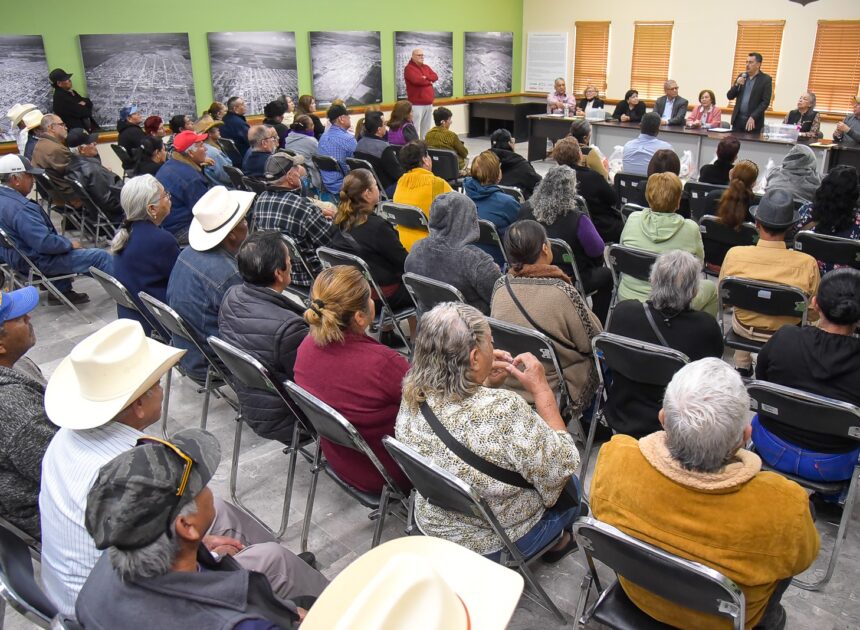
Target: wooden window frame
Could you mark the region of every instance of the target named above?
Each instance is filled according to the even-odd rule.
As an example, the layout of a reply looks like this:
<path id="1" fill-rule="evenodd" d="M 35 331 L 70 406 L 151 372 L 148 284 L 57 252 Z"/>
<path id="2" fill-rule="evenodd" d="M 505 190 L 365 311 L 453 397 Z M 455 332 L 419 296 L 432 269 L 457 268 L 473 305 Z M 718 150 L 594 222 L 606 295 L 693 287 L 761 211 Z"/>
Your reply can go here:
<path id="1" fill-rule="evenodd" d="M 768 74 L 772 77 L 773 87 L 771 101 L 767 109 L 768 112 L 772 111 L 776 92 L 777 76 L 781 51 L 781 46 L 784 33 L 785 20 L 738 20 L 737 26 L 735 50 L 731 75 L 729 85 L 733 85 L 739 75 L 745 71 L 746 61 L 750 52 L 757 52 L 764 56 L 760 72 Z"/>
<path id="2" fill-rule="evenodd" d="M 601 98 L 606 98 L 607 82 L 607 72 L 611 21 L 575 21 L 575 40 L 573 65 L 573 77 L 571 92 L 578 99 L 583 97 L 585 87 L 591 84 L 595 85 Z"/>
<path id="3" fill-rule="evenodd" d="M 807 86 L 809 90 L 816 94 L 816 110 L 823 112 L 848 112 L 852 110 L 853 97 L 857 95 L 860 82 L 860 20 L 819 20 Z M 853 49 L 854 57 L 849 56 Z"/>
<path id="4" fill-rule="evenodd" d="M 662 20 L 658 21 L 634 21 L 634 38 L 631 65 L 631 89 L 637 90 L 641 100 L 652 100 L 664 95 L 663 83 L 671 78 L 669 74 L 674 26 L 674 21 Z M 664 37 L 668 28 L 668 38 Z M 662 27 L 662 32 L 656 30 Z M 649 33 L 651 28 L 655 30 Z"/>

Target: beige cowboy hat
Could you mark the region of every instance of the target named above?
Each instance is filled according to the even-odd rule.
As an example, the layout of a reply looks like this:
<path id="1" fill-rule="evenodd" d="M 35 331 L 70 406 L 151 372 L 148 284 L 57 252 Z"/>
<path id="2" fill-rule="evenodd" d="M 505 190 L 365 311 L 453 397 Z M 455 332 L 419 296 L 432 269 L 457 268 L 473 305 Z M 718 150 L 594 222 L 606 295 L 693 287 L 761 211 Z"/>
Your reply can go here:
<path id="1" fill-rule="evenodd" d="M 21 120 L 24 122 L 25 128 L 29 131 L 34 129 L 40 125 L 44 116 L 44 114 L 37 109 L 24 114 Z"/>
<path id="2" fill-rule="evenodd" d="M 521 575 L 450 541 L 432 537 L 415 536 L 399 538 L 380 545 L 361 556 L 340 573 L 323 592 L 302 622 L 302 630 L 494 630 L 505 629 L 521 596 L 524 582 Z"/>
<path id="3" fill-rule="evenodd" d="M 78 343 L 52 374 L 45 391 L 45 408 L 50 421 L 61 427 L 77 430 L 93 428 L 104 425 L 156 383 L 182 356 L 185 352 L 147 338 L 139 322 L 127 319 L 118 319 Z"/>
<path id="4" fill-rule="evenodd" d="M 194 126 L 194 131 L 199 134 L 208 133 L 211 128 L 225 125 L 221 120 L 214 120 L 210 115 L 205 115 L 196 122 Z"/>
<path id="5" fill-rule="evenodd" d="M 209 190 L 197 201 L 192 210 L 194 217 L 191 223 L 188 236 L 190 246 L 197 251 L 206 251 L 220 244 L 224 239 L 246 215 L 256 195 L 252 192 L 229 190 L 223 186 L 215 186 Z"/>
<path id="6" fill-rule="evenodd" d="M 21 121 L 26 113 L 34 110 L 38 107 L 33 104 L 21 104 L 19 103 L 12 106 L 6 115 L 11 121 L 13 127 L 17 126 Z"/>

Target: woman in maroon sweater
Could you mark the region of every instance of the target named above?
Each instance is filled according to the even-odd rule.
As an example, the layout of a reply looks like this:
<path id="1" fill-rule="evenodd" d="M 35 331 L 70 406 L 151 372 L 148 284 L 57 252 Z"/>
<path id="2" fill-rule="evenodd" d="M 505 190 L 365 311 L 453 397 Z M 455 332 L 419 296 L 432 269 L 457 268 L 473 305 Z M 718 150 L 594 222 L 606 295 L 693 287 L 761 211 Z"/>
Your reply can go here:
<path id="1" fill-rule="evenodd" d="M 401 383 L 409 368 L 408 362 L 400 354 L 369 337 L 366 333 L 376 314 L 369 285 L 358 270 L 346 266 L 335 266 L 322 271 L 314 282 L 310 295 L 311 306 L 303 315 L 310 328 L 310 333 L 299 346 L 294 371 L 296 383 L 338 411 L 353 424 L 403 491 L 410 489 L 411 485 L 401 470 L 384 448 L 381 441 L 385 435 L 394 435 L 394 426 L 401 400 Z M 321 442 L 323 453 L 329 465 L 344 481 L 365 492 L 379 493 L 383 486 L 383 479 L 368 458 L 357 451 L 331 443 L 323 438 Z"/>

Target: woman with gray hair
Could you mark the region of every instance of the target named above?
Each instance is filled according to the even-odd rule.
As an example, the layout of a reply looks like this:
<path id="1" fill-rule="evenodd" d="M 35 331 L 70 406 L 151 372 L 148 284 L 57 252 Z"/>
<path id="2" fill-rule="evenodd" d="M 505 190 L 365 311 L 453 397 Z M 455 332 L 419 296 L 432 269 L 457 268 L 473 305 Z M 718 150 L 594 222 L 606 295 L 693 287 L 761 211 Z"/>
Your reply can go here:
<path id="1" fill-rule="evenodd" d="M 569 527 L 579 512 L 579 485 L 574 473 L 580 460 L 572 435 L 567 431 L 540 363 L 531 353 L 512 357 L 508 353 L 494 349 L 488 321 L 478 310 L 465 304 L 448 302 L 438 305 L 422 317 L 415 344 L 412 367 L 403 382 L 403 399 L 395 427 L 396 438 L 474 487 L 487 501 L 509 537 L 528 558 L 557 538 L 557 544 L 542 557 L 545 562 L 555 562 L 577 548 Z M 503 543 L 484 522 L 433 505 L 419 494 L 415 506 L 416 522 L 425 534 L 444 538 L 497 561 Z M 442 436 L 458 442 L 476 457 L 521 475 L 532 487 L 513 486 L 476 469 L 455 454 L 443 443 Z M 499 388 L 510 375 L 534 397 L 536 412 L 519 394 Z"/>
<path id="2" fill-rule="evenodd" d="M 575 197 L 577 193 L 577 173 L 567 165 L 552 167 L 538 185 L 532 197 L 522 205 L 518 219 L 531 219 L 543 224 L 549 237 L 564 240 L 571 248 L 586 294 L 592 293 L 592 311 L 604 324 L 611 299 L 613 284 L 611 272 L 604 265 L 603 256 L 605 244 L 588 214 L 580 208 Z M 561 265 L 562 270 L 572 276 L 574 270 L 568 265 Z"/>
<path id="3" fill-rule="evenodd" d="M 814 93 L 808 91 L 801 94 L 798 100 L 796 109 L 789 112 L 785 117 L 783 123 L 797 126 L 800 138 L 818 139 L 823 135 L 820 131 L 820 113 L 815 110 L 816 102 L 816 97 Z"/>
<path id="4" fill-rule="evenodd" d="M 570 127 L 569 136 L 574 138 L 579 142 L 582 154 L 585 158 L 585 164 L 589 169 L 598 173 L 606 180 L 609 181 L 608 166 L 608 161 L 603 155 L 598 147 L 590 144 L 592 130 L 592 126 L 590 122 L 584 118 L 577 118 L 572 122 Z"/>
<path id="5" fill-rule="evenodd" d="M 698 291 L 700 281 L 701 265 L 696 256 L 681 250 L 671 250 L 660 255 L 652 267 L 650 275 L 651 295 L 645 303 L 633 299 L 620 302 L 614 309 L 608 332 L 630 338 L 675 349 L 683 353 L 692 361 L 706 357 L 721 357 L 723 352 L 722 335 L 715 319 L 705 312 L 693 310 L 691 304 Z M 639 437 L 660 429 L 656 413 L 660 410 L 663 393 L 662 388 L 632 381 L 619 373 L 614 372 L 605 413 L 608 424 L 617 432 Z"/>
<path id="6" fill-rule="evenodd" d="M 121 204 L 126 216 L 111 244 L 115 277 L 124 285 L 136 300 L 139 292 L 144 291 L 159 300 L 166 302 L 166 293 L 169 277 L 180 252 L 179 244 L 173 234 L 158 227 L 171 210 L 171 196 L 153 175 L 142 175 L 128 180 L 122 188 Z M 117 317 L 138 320 L 148 335 L 152 332 L 151 328 L 139 314 L 117 304 Z"/>

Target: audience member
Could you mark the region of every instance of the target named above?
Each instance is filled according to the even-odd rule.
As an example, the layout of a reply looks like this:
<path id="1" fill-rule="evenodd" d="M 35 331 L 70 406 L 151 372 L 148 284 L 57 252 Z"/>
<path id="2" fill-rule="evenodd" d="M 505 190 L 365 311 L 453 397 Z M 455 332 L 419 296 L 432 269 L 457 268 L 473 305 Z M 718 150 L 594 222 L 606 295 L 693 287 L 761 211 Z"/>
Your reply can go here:
<path id="1" fill-rule="evenodd" d="M 50 276 L 87 273 L 92 265 L 108 274 L 113 272 L 111 257 L 107 252 L 96 248 L 84 249 L 78 241 L 72 241 L 58 234 L 49 217 L 36 202 L 28 198 L 34 186 L 34 175 L 43 173 L 42 169 L 34 168 L 27 159 L 13 154 L 0 157 L 0 225 L 21 252 L 27 257 L 44 273 Z M 89 295 L 72 290 L 72 279 L 52 280 L 54 286 L 73 304 L 80 304 L 89 301 Z M 14 250 L 4 248 L 0 254 L 5 262 L 26 277 L 31 269 Z M 48 305 L 57 305 L 62 302 L 51 293 L 48 297 Z"/>
<path id="2" fill-rule="evenodd" d="M 71 153 L 65 144 L 69 130 L 59 117 L 54 114 L 45 114 L 42 119 L 39 126 L 39 138 L 33 150 L 32 157 L 33 166 L 43 170 L 49 177 L 53 185 L 64 198 L 51 198 L 52 205 L 62 207 L 65 201 L 75 199 L 73 205 L 80 207 L 80 202 L 70 184 L 64 179 L 71 159 Z"/>
<path id="3" fill-rule="evenodd" d="M 448 283 L 460 290 L 466 302 L 485 314 L 489 313 L 493 287 L 500 275 L 500 270 L 490 255 L 478 248 L 475 244 L 479 236 L 477 208 L 472 200 L 460 193 L 448 192 L 437 197 L 432 203 L 429 220 L 429 236 L 415 243 L 406 259 L 404 270 Z"/>
<path id="4" fill-rule="evenodd" d="M 655 152 L 662 149 L 673 150 L 672 146 L 667 142 L 657 139 L 661 122 L 656 112 L 650 112 L 642 117 L 640 125 L 640 135 L 636 138 L 627 142 L 623 149 L 623 172 L 636 175 L 646 175 L 648 166 Z"/>
<path id="5" fill-rule="evenodd" d="M 770 105 L 773 87 L 772 78 L 760 70 L 763 59 L 761 53 L 753 52 L 748 55 L 745 72 L 741 73 L 727 93 L 727 99 L 735 100 L 731 120 L 733 130 L 739 132 L 753 132 L 759 134 L 763 131 L 764 125 L 765 111 Z"/>
<path id="6" fill-rule="evenodd" d="M 316 109 L 316 102 L 313 96 L 305 94 L 299 97 L 295 113 L 295 119 L 302 115 L 308 115 L 313 122 L 314 137 L 319 140 L 326 129 L 319 118 L 315 113 Z"/>
<path id="7" fill-rule="evenodd" d="M 621 122 L 628 122 L 637 123 L 641 121 L 646 112 L 646 106 L 644 102 L 640 101 L 638 91 L 634 89 L 630 89 L 625 93 L 624 100 L 618 102 L 612 115 L 612 118 Z"/>
<path id="8" fill-rule="evenodd" d="M 601 175 L 604 179 L 609 180 L 608 169 L 608 161 L 603 155 L 598 147 L 590 144 L 591 139 L 592 127 L 590 122 L 583 118 L 577 118 L 571 124 L 569 135 L 575 139 L 579 143 L 582 156 L 584 156 L 584 165 Z"/>
<path id="9" fill-rule="evenodd" d="M 345 159 L 353 156 L 357 143 L 353 135 L 349 133 L 351 122 L 347 109 L 342 105 L 332 105 L 327 112 L 327 116 L 331 124 L 319 140 L 318 155 L 333 157 L 338 163 L 342 172 L 334 171 L 321 171 L 320 176 L 325 189 L 328 193 L 336 198 L 340 191 L 344 175 L 349 169 Z"/>
<path id="10" fill-rule="evenodd" d="M 293 99 L 289 95 L 283 94 L 275 100 L 284 106 L 285 110 L 282 121 L 283 125 L 287 128 L 287 132 L 295 117 L 296 105 Z"/>
<path id="11" fill-rule="evenodd" d="M 238 154 L 238 162 L 234 158 L 234 166 L 241 167 L 242 160 L 250 147 L 248 136 L 250 126 L 245 117 L 246 109 L 245 101 L 240 96 L 233 96 L 228 99 L 226 105 L 228 112 L 222 118 L 224 125 L 221 132 L 222 136 L 233 141 L 236 146 Z"/>
<path id="12" fill-rule="evenodd" d="M 407 100 L 398 100 L 393 107 L 388 123 L 388 142 L 393 145 L 404 146 L 410 142 L 419 140 L 419 135 L 413 123 L 413 105 Z"/>
<path id="13" fill-rule="evenodd" d="M 169 278 L 166 295 L 168 303 L 202 340 L 218 333 L 218 314 L 225 294 L 230 287 L 241 282 L 235 256 L 248 234 L 248 227 L 245 217 L 254 200 L 254 193 L 231 190 L 217 185 L 202 196 L 193 209 L 194 216 L 189 231 L 189 247 L 184 248 L 178 257 Z M 172 341 L 175 347 L 188 350 L 182 361 L 182 366 L 189 375 L 198 380 L 206 380 L 207 360 L 187 341 L 174 335 Z"/>
<path id="14" fill-rule="evenodd" d="M 214 120 L 222 121 L 228 110 L 226 105 L 218 101 L 213 101 L 207 110 L 203 112 L 203 116 L 207 114 Z"/>
<path id="15" fill-rule="evenodd" d="M 544 562 L 556 562 L 577 548 L 569 528 L 580 512 L 579 484 L 574 474 L 579 464 L 579 454 L 559 412 L 552 389 L 548 386 L 541 363 L 530 353 L 515 357 L 493 348 L 491 330 L 485 317 L 476 309 L 463 303 L 441 303 L 423 317 L 415 345 L 412 366 L 403 383 L 403 399 L 395 428 L 397 439 L 472 486 L 487 502 L 508 536 L 527 558 L 557 539 L 557 543 L 543 556 Z M 498 561 L 503 546 L 500 539 L 482 521 L 440 508 L 419 493 L 415 498 L 415 518 L 423 533 L 448 540 Z M 447 447 L 444 440 L 454 439 L 474 455 L 527 478 L 530 486 L 511 486 L 472 467 Z M 519 394 L 499 388 L 508 376 L 514 376 L 536 401 L 534 411 Z"/>
<path id="16" fill-rule="evenodd" d="M 605 322 L 613 290 L 612 274 L 603 262 L 604 242 L 588 215 L 579 206 L 576 199 L 577 179 L 576 171 L 567 166 L 557 166 L 551 168 L 536 189 L 534 195 L 521 208 L 519 219 L 533 219 L 544 225 L 550 237 L 564 240 L 570 247 L 586 294 L 594 292 L 592 296 L 593 311 L 601 322 Z M 573 276 L 573 268 L 569 273 Z"/>
<path id="17" fill-rule="evenodd" d="M 501 176 L 500 162 L 497 156 L 491 151 L 487 150 L 475 157 L 471 164 L 471 176 L 464 179 L 463 192 L 476 204 L 479 219 L 487 220 L 493 223 L 500 238 L 504 238 L 507 227 L 516 221 L 521 205 L 511 196 L 503 192 L 498 186 Z M 493 245 L 477 244 L 475 245 L 492 256 L 501 269 L 504 265 L 505 261 L 501 248 Z"/>
<path id="18" fill-rule="evenodd" d="M 587 85 L 584 91 L 584 97 L 576 104 L 576 116 L 587 116 L 590 111 L 594 109 L 604 109 L 604 101 L 599 97 L 597 88 L 593 85 Z"/>
<path id="19" fill-rule="evenodd" d="M 140 175 L 127 181 L 122 191 L 121 202 L 126 216 L 111 244 L 113 259 L 114 276 L 129 292 L 136 302 L 141 291 L 163 302 L 167 302 L 167 287 L 170 276 L 180 252 L 179 244 L 171 233 L 159 227 L 171 211 L 171 195 L 152 175 Z M 152 331 L 146 319 L 137 312 L 117 303 L 117 317 L 138 321 L 148 336 Z"/>
<path id="20" fill-rule="evenodd" d="M 112 459 L 100 469 L 87 496 L 84 523 L 98 550 L 106 550 L 83 586 L 75 608 L 78 620 L 90 627 L 130 627 L 145 615 L 148 623 L 164 628 L 180 625 L 233 628 L 264 627 L 297 628 L 305 611 L 292 601 L 277 597 L 263 577 L 243 568 L 227 554 L 215 557 L 204 545 L 205 535 L 216 519 L 212 492 L 207 486 L 219 464 L 222 450 L 216 437 L 200 429 L 186 429 L 174 435 L 171 442 L 143 437 L 136 446 Z"/>
<path id="21" fill-rule="evenodd" d="M 98 150 L 98 136 L 81 128 L 77 128 L 70 131 L 66 142 L 71 153 L 71 159 L 66 172 L 67 177 L 78 181 L 92 200 L 107 216 L 112 222 L 117 223 L 122 219 L 122 209 L 120 203 L 120 192 L 123 186 L 122 179 L 115 173 L 102 165 Z M 88 208 L 86 212 L 88 220 L 95 223 L 98 219 Z"/>
<path id="22" fill-rule="evenodd" d="M 531 163 L 515 151 L 515 141 L 509 130 L 501 128 L 494 131 L 490 137 L 490 149 L 499 158 L 502 172 L 501 184 L 518 188 L 526 200 L 530 197 L 541 178 L 537 173 Z"/>
<path id="23" fill-rule="evenodd" d="M 143 129 L 146 135 L 161 138 L 167 135 L 163 120 L 160 116 L 153 115 L 146 118 L 143 123 Z"/>
<path id="24" fill-rule="evenodd" d="M 680 170 L 681 166 L 679 157 L 675 151 L 670 149 L 660 149 L 654 153 L 649 162 L 646 172 L 648 177 L 656 173 L 663 173 L 668 172 L 680 176 Z"/>
<path id="25" fill-rule="evenodd" d="M 660 116 L 660 125 L 683 125 L 688 109 L 688 101 L 678 95 L 678 84 L 673 80 L 668 80 L 663 84 L 664 92 L 664 96 L 657 97 L 654 107 L 652 111 Z"/>
<path id="26" fill-rule="evenodd" d="M 318 170 L 313 163 L 313 156 L 318 155 L 318 141 L 314 135 L 314 124 L 310 116 L 303 114 L 297 114 L 290 126 L 290 134 L 286 137 L 284 148 L 303 157 L 305 161 L 304 165 L 311 180 L 312 186 L 318 190 L 323 188 Z"/>
<path id="27" fill-rule="evenodd" d="M 816 192 L 821 183 L 816 156 L 810 147 L 804 144 L 796 144 L 784 157 L 781 164 L 768 174 L 766 190 L 780 189 L 789 192 L 795 200 L 809 202 L 813 200 Z"/>
<path id="28" fill-rule="evenodd" d="M 740 149 L 740 141 L 733 136 L 728 136 L 721 139 L 716 149 L 716 161 L 702 166 L 699 172 L 699 182 L 704 183 L 718 185 L 729 185 L 729 174 L 733 166 Z"/>
<path id="29" fill-rule="evenodd" d="M 68 129 L 83 128 L 89 131 L 94 131 L 99 128 L 93 118 L 93 104 L 90 99 L 82 96 L 73 89 L 71 80 L 72 74 L 66 73 L 63 69 L 57 68 L 50 72 L 49 79 L 54 88 L 52 110 L 54 114 L 61 119 Z"/>
<path id="30" fill-rule="evenodd" d="M 799 220 L 799 212 L 795 210 L 790 192 L 780 189 L 767 190 L 759 205 L 750 207 L 750 212 L 754 218 L 759 237 L 756 245 L 732 247 L 727 254 L 720 270 L 720 279 L 731 276 L 771 282 L 797 287 L 810 296 L 816 294 L 820 279 L 820 275 L 816 260 L 803 252 L 787 249 L 785 241 L 785 232 Z M 732 318 L 732 328 L 739 336 L 756 341 L 766 341 L 784 325 L 796 326 L 800 321 L 800 317 L 766 315 L 735 307 Z M 752 377 L 752 361 L 750 352 L 735 350 L 734 364 L 743 377 Z M 814 313 L 810 313 L 810 320 L 815 318 Z"/>
<path id="31" fill-rule="evenodd" d="M 553 256 L 545 228 L 535 221 L 523 220 L 515 223 L 507 230 L 504 241 L 510 264 L 508 274 L 499 279 L 494 287 L 490 314 L 493 318 L 536 330 L 551 339 L 571 400 L 572 414 L 577 418 L 591 403 L 599 382 L 592 355 L 591 339 L 603 330 L 599 320 L 589 309 L 585 300 L 574 287 L 571 278 L 553 264 Z M 506 380 L 508 388 L 518 392 L 531 404 L 531 395 L 514 376 Z M 546 378 L 552 390 L 557 391 L 559 387 L 558 375 L 554 373 Z"/>
<path id="32" fill-rule="evenodd" d="M 558 77 L 554 82 L 553 91 L 547 95 L 547 114 L 564 114 L 564 110 L 568 108 L 568 114 L 575 111 L 576 106 L 575 95 L 568 95 L 566 89 L 566 83 L 564 78 Z"/>
<path id="33" fill-rule="evenodd" d="M 816 97 L 814 93 L 808 91 L 801 94 L 797 103 L 797 108 L 789 112 L 784 119 L 782 123 L 796 125 L 799 132 L 798 137 L 802 138 L 815 139 L 822 137 L 820 130 L 820 113 L 815 110 L 816 102 Z"/>
<path id="34" fill-rule="evenodd" d="M 29 135 L 24 120 L 24 115 L 33 111 L 38 111 L 37 107 L 32 104 L 27 104 L 15 103 L 7 112 L 6 116 L 10 121 L 10 132 L 15 135 L 17 145 L 19 154 L 24 155 L 25 148 L 28 140 Z"/>
<path id="35" fill-rule="evenodd" d="M 464 171 L 468 154 L 468 150 L 455 132 L 450 130 L 453 119 L 453 115 L 450 109 L 444 107 L 440 107 L 433 111 L 433 119 L 435 126 L 428 131 L 425 136 L 425 142 L 428 148 L 443 149 L 454 151 L 458 157 L 458 166 L 461 172 Z"/>
<path id="36" fill-rule="evenodd" d="M 753 188 L 758 177 L 758 168 L 756 164 L 748 160 L 741 160 L 729 170 L 729 177 L 728 188 L 724 190 L 710 191 L 709 198 L 715 201 L 717 205 L 716 215 L 721 223 L 734 230 L 738 230 L 741 224 L 753 220 L 749 210 L 755 199 Z"/>
<path id="37" fill-rule="evenodd" d="M 423 141 L 415 141 L 408 144 L 401 149 L 399 155 L 399 160 L 405 172 L 398 181 L 394 194 L 392 198 L 394 202 L 410 205 L 420 208 L 429 219 L 430 208 L 433 201 L 438 195 L 452 191 L 451 186 L 444 180 L 432 174 L 432 161 L 428 153 L 426 145 Z M 420 229 L 397 226 L 400 240 L 408 252 L 416 242 L 428 234 Z"/>
<path id="38" fill-rule="evenodd" d="M 197 134 L 206 134 L 207 137 L 203 144 L 206 152 L 207 163 L 203 166 L 203 173 L 212 185 L 221 185 L 232 187 L 232 181 L 225 170 L 226 166 L 232 166 L 232 161 L 222 148 L 220 143 L 222 122 L 214 119 L 206 114 L 197 121 L 193 130 Z"/>
<path id="39" fill-rule="evenodd" d="M 837 123 L 833 136 L 834 142 L 839 143 L 843 146 L 854 147 L 860 144 L 860 95 L 854 97 L 853 108 L 853 113 L 849 115 L 842 121 Z"/>
<path id="40" fill-rule="evenodd" d="M 743 589 L 746 605 L 745 628 L 784 628 L 785 612 L 779 602 L 793 577 L 812 565 L 820 544 L 804 489 L 780 475 L 761 471 L 761 458 L 742 447 L 750 439 L 749 398 L 740 377 L 718 358 L 705 358 L 684 367 L 675 375 L 667 389 L 658 419 L 665 429 L 637 440 L 627 435 L 617 435 L 600 449 L 589 498 L 595 517 L 649 544 L 716 569 Z M 674 604 L 624 578 L 619 577 L 624 592 L 636 606 L 658 622 L 676 627 L 715 628 L 726 626 L 726 620 Z"/>
<path id="41" fill-rule="evenodd" d="M 142 127 L 143 116 L 137 106 L 133 105 L 129 105 L 122 108 L 119 113 L 119 117 L 117 121 L 117 129 L 118 133 L 117 144 L 123 147 L 132 159 L 136 159 L 139 153 L 141 140 L 145 137 L 146 133 Z"/>
<path id="42" fill-rule="evenodd" d="M 135 170 L 136 176 L 145 175 L 150 175 L 155 176 L 160 168 L 167 161 L 167 152 L 164 144 L 161 138 L 156 136 L 145 136 L 141 143 L 140 157 Z"/>
<path id="43" fill-rule="evenodd" d="M 646 198 L 650 207 L 631 214 L 625 224 L 620 241 L 621 245 L 657 253 L 678 249 L 691 253 L 702 262 L 704 255 L 704 249 L 698 224 L 677 214 L 681 198 L 682 186 L 680 179 L 674 173 L 658 173 L 649 177 L 646 188 Z M 643 303 L 649 298 L 651 288 L 648 282 L 636 279 L 628 275 L 623 275 L 618 290 L 618 300 L 636 299 Z M 717 288 L 711 280 L 702 280 L 698 292 L 691 305 L 694 310 L 706 312 L 715 317 L 717 313 Z"/>
<path id="44" fill-rule="evenodd" d="M 637 300 L 626 300 L 619 302 L 613 312 L 608 332 L 680 351 L 692 361 L 708 357 L 723 357 L 723 337 L 717 321 L 709 314 L 694 310 L 691 305 L 700 289 L 701 263 L 693 254 L 676 249 L 660 254 L 650 271 L 650 296 L 644 303 Z M 609 385 L 605 415 L 608 425 L 617 432 L 639 438 L 659 430 L 658 413 L 662 403 L 664 388 L 639 381 L 621 372 L 614 371 Z"/>
<path id="45" fill-rule="evenodd" d="M 268 103 L 264 107 L 264 118 L 261 124 L 274 128 L 277 134 L 278 143 L 277 148 L 283 148 L 285 139 L 289 133 L 289 128 L 284 119 L 287 112 L 287 105 L 282 101 L 277 99 Z"/>
<path id="46" fill-rule="evenodd" d="M 860 240 L 860 210 L 857 206 L 860 189 L 858 189 L 858 172 L 852 165 L 837 165 L 830 170 L 815 193 L 813 202 L 801 208 L 799 225 L 801 229 L 808 229 L 819 234 Z M 819 270 L 824 274 L 840 266 L 818 261 Z"/>
<path id="47" fill-rule="evenodd" d="M 44 116 L 38 109 L 25 113 L 21 121 L 24 126 L 23 130 L 26 139 L 24 148 L 21 154 L 29 160 L 32 160 L 32 156 L 36 145 L 40 139 L 41 125 Z"/>
<path id="48" fill-rule="evenodd" d="M 601 238 L 606 242 L 618 242 L 624 223 L 622 216 L 616 208 L 617 198 L 615 190 L 599 172 L 588 167 L 587 162 L 583 163 L 583 148 L 574 136 L 561 139 L 554 145 L 552 157 L 558 165 L 568 166 L 576 172 L 577 191 L 586 202 L 589 216 Z"/>
<path id="49" fill-rule="evenodd" d="M 38 541 L 42 538 L 39 523 L 38 500 L 42 457 L 56 430 L 45 414 L 44 399 L 45 381 L 36 374 L 32 375 L 18 368 L 17 364 L 36 343 L 36 337 L 29 315 L 39 304 L 39 292 L 36 287 L 31 286 L 0 294 L 0 430 L 0 477 L 4 490 L 0 498 L 0 516 Z"/>
<path id="50" fill-rule="evenodd" d="M 716 99 L 713 91 L 708 89 L 700 91 L 698 98 L 699 104 L 693 110 L 691 114 L 686 119 L 686 126 L 693 128 L 699 128 L 708 129 L 721 126 L 721 110 L 716 104 Z"/>
<path id="51" fill-rule="evenodd" d="M 409 369 L 409 364 L 400 354 L 369 337 L 366 332 L 375 319 L 375 308 L 369 285 L 357 269 L 345 266 L 335 266 L 322 271 L 315 281 L 310 294 L 310 303 L 303 317 L 310 326 L 310 334 L 299 345 L 295 368 L 295 382 L 344 415 L 353 425 L 400 488 L 407 490 L 412 487 L 407 478 L 382 445 L 383 437 L 394 434 L 394 426 L 401 400 L 401 383 Z M 321 444 L 326 461 L 336 474 L 350 485 L 364 492 L 378 494 L 384 486 L 384 480 L 366 455 L 323 438 Z M 335 373 L 349 373 L 351 378 L 331 379 Z"/>
<path id="52" fill-rule="evenodd" d="M 250 127 L 248 134 L 249 149 L 245 154 L 242 164 L 242 172 L 246 177 L 260 178 L 264 177 L 266 161 L 278 147 L 278 136 L 275 129 L 267 125 L 255 125 Z"/>
<path id="53" fill-rule="evenodd" d="M 408 102 L 411 104 L 413 113 L 416 119 L 420 138 L 424 138 L 431 126 L 431 117 L 433 102 L 435 95 L 433 85 L 438 79 L 437 73 L 428 65 L 424 63 L 424 50 L 417 48 L 412 51 L 411 58 L 404 68 L 404 78 Z M 408 139 L 402 144 L 412 140 Z"/>
<path id="54" fill-rule="evenodd" d="M 282 292 L 291 284 L 291 263 L 288 250 L 279 231 L 271 230 L 258 230 L 249 236 L 241 246 L 236 257 L 238 269 L 243 282 L 232 286 L 226 292 L 218 314 L 219 337 L 246 352 L 262 363 L 276 381 L 294 380 L 293 369 L 299 345 L 309 330 L 302 318 L 302 310 Z M 289 444 L 293 441 L 295 417 L 277 393 L 246 387 L 239 382 L 237 392 L 242 409 L 243 420 L 261 437 Z"/>
<path id="55" fill-rule="evenodd" d="M 206 193 L 210 186 L 208 178 L 203 174 L 203 166 L 209 163 L 204 142 L 208 139 L 208 134 L 198 134 L 192 131 L 183 131 L 174 136 L 174 149 L 169 158 L 157 172 L 156 177 L 171 196 L 172 204 L 171 212 L 162 224 L 162 228 L 172 233 L 182 246 L 188 242 L 189 228 L 192 222 L 192 210 L 199 200 Z"/>
<path id="56" fill-rule="evenodd" d="M 168 123 L 171 134 L 166 141 L 167 150 L 169 154 L 172 154 L 174 145 L 174 141 L 177 135 L 184 131 L 193 131 L 194 127 L 193 122 L 190 116 L 186 114 L 178 114 L 171 117 Z"/>
<path id="57" fill-rule="evenodd" d="M 372 166 L 388 196 L 393 196 L 398 181 L 404 172 L 399 160 L 396 149 L 385 140 L 386 131 L 382 112 L 368 112 L 364 119 L 364 134 L 357 144 L 354 153 L 354 157 L 368 161 Z"/>
<path id="58" fill-rule="evenodd" d="M 301 194 L 301 180 L 305 175 L 304 158 L 283 153 L 277 153 L 269 158 L 266 165 L 267 190 L 258 196 L 253 206 L 256 228 L 260 230 L 276 230 L 294 239 L 305 263 L 309 266 L 312 277 L 297 260 L 292 272 L 292 284 L 305 289 L 310 288 L 314 277 L 323 268 L 316 254 L 317 248 L 330 245 L 338 230 L 328 221 L 336 214 L 328 208 L 323 209 Z"/>

